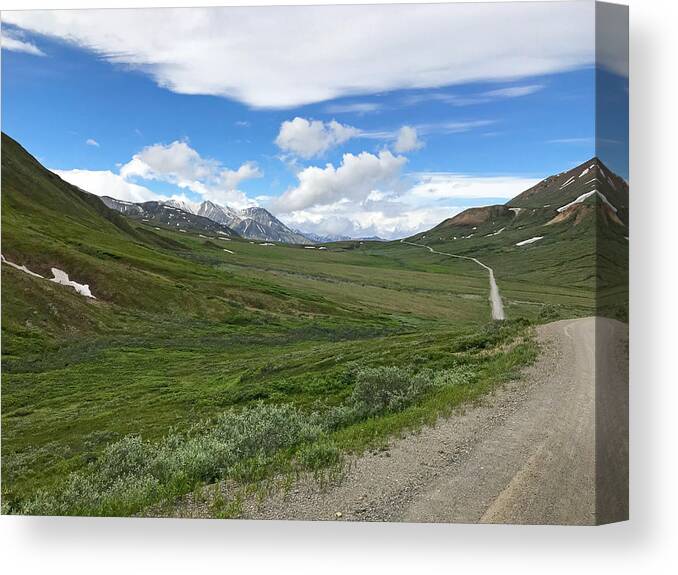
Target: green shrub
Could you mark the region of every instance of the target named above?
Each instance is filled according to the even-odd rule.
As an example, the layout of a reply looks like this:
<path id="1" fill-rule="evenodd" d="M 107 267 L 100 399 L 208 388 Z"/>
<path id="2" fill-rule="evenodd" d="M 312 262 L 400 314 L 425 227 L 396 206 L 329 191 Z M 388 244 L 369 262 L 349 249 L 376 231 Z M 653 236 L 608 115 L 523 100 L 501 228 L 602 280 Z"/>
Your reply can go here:
<path id="1" fill-rule="evenodd" d="M 71 474 L 59 490 L 50 493 L 40 492 L 23 506 L 22 513 L 44 515 L 129 515 L 157 501 L 190 491 L 197 484 L 214 481 L 233 475 L 240 479 L 257 479 L 281 451 L 318 440 L 324 432 L 312 417 L 287 404 L 275 405 L 259 404 L 238 412 L 232 411 L 226 412 L 213 423 L 202 423 L 185 435 L 173 433 L 158 443 L 145 442 L 138 436 L 127 436 L 107 447 L 98 459 L 88 465 L 85 471 Z M 327 446 L 314 451 L 304 451 L 309 462 L 321 463 L 334 457 Z"/>
<path id="2" fill-rule="evenodd" d="M 363 417 L 375 415 L 387 411 L 396 411 L 401 409 L 432 386 L 433 374 L 430 370 L 424 370 L 416 374 L 407 369 L 393 366 L 389 367 L 363 368 L 357 371 L 353 391 L 350 397 L 350 402 L 358 414 Z"/>

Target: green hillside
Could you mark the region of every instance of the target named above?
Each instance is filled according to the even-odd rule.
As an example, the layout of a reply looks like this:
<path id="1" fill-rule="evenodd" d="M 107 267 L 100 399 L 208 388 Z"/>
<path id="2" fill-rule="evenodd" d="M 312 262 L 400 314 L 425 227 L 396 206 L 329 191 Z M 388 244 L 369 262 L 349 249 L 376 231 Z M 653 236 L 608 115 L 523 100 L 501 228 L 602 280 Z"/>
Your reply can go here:
<path id="1" fill-rule="evenodd" d="M 628 186 L 624 180 L 611 172 L 600 160 L 595 158 L 569 171 L 547 178 L 503 205 L 469 209 L 429 230 L 408 239 L 414 242 L 429 245 L 438 251 L 476 257 L 493 268 L 510 315 L 514 303 L 522 301 L 539 302 L 560 308 L 560 314 L 604 315 L 626 320 L 628 316 Z M 541 238 L 532 243 L 516 245 L 533 238 Z"/>
<path id="2" fill-rule="evenodd" d="M 319 249 L 259 243 L 155 228 L 108 209 L 97 197 L 73 187 L 45 169 L 10 137 L 2 135 L 2 248 L 5 259 L 45 277 L 38 277 L 2 263 L 2 416 L 3 508 L 6 512 L 129 514 L 225 476 L 247 482 L 300 467 L 316 470 L 338 462 L 337 453 L 365 448 L 404 428 L 415 427 L 492 388 L 534 357 L 527 322 L 539 316 L 540 306 L 516 303 L 514 320 L 498 324 L 489 323 L 487 275 L 471 262 L 454 261 L 394 242 L 342 242 Z M 216 418 L 271 418 L 277 413 L 301 423 L 306 431 L 283 445 L 274 441 L 281 429 L 270 429 L 272 448 L 236 449 L 237 456 L 217 466 L 205 442 L 215 432 Z M 103 469 L 128 469 L 132 447 L 164 453 L 163 461 L 179 461 L 172 469 L 135 471 L 102 479 Z M 49 281 L 53 267 L 67 272 L 72 280 L 89 286 L 95 298 L 85 298 L 70 287 Z M 259 402 L 282 409 L 269 412 Z"/>

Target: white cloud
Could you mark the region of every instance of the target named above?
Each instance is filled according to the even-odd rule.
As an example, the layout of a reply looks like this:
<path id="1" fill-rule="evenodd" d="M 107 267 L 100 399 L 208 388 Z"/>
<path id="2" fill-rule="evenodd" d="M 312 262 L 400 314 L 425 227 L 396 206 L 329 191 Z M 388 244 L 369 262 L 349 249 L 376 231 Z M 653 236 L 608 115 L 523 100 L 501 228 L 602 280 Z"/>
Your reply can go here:
<path id="1" fill-rule="evenodd" d="M 402 103 L 406 105 L 415 105 L 420 103 L 432 101 L 439 102 L 459 107 L 482 104 L 488 103 L 503 99 L 522 97 L 530 95 L 542 90 L 545 86 L 540 84 L 510 86 L 480 93 L 461 95 L 453 93 L 443 92 L 429 92 L 410 94 L 402 98 Z"/>
<path id="2" fill-rule="evenodd" d="M 2 32 L 2 48 L 7 50 L 25 53 L 38 56 L 45 56 L 47 55 L 34 44 L 23 40 L 14 33 L 4 29 Z M 3 13 L 3 19 L 6 19 L 6 15 Z"/>
<path id="3" fill-rule="evenodd" d="M 66 181 L 90 193 L 100 196 L 108 196 L 125 201 L 136 202 L 142 202 L 161 199 L 167 199 L 143 186 L 128 181 L 119 175 L 109 171 L 97 171 L 77 169 L 69 170 L 61 170 L 53 169 L 52 171 Z"/>
<path id="4" fill-rule="evenodd" d="M 100 147 L 100 144 L 94 139 L 91 138 L 87 139 L 85 143 L 90 146 L 96 147 Z"/>
<path id="5" fill-rule="evenodd" d="M 417 130 L 410 126 L 403 126 L 399 131 L 394 146 L 394 150 L 399 153 L 404 153 L 420 149 L 425 145 L 422 141 L 418 139 Z"/>
<path id="6" fill-rule="evenodd" d="M 323 168 L 310 166 L 297 173 L 299 181 L 298 186 L 286 192 L 276 200 L 274 205 L 278 211 L 285 213 L 301 210 L 315 206 L 329 205 L 343 200 L 362 201 L 374 190 L 381 186 L 392 187 L 397 185 L 400 171 L 408 160 L 402 156 L 396 156 L 387 150 L 381 150 L 377 156 L 366 152 L 356 155 L 348 153 L 343 155 L 341 164 L 337 167 L 329 163 Z"/>
<path id="7" fill-rule="evenodd" d="M 3 21 L 31 31 L 55 36 L 92 51 L 112 63 L 127 65 L 151 76 L 158 85 L 178 93 L 212 95 L 233 98 L 254 107 L 286 108 L 348 96 L 402 89 L 418 89 L 489 80 L 501 81 L 559 72 L 593 64 L 595 60 L 594 31 L 594 4 L 586 2 L 526 3 L 458 3 L 452 4 L 202 8 L 41 11 L 16 11 L 3 13 Z M 615 69 L 625 70 L 623 65 L 615 64 Z"/>
<path id="8" fill-rule="evenodd" d="M 379 111 L 383 109 L 383 104 L 372 102 L 354 102 L 356 103 L 342 104 L 332 104 L 325 107 L 325 112 L 332 114 L 352 113 L 355 114 L 364 114 Z"/>
<path id="9" fill-rule="evenodd" d="M 547 143 L 552 144 L 567 144 L 584 145 L 588 145 L 592 146 L 595 145 L 595 139 L 592 135 L 591 137 L 583 137 L 563 138 L 548 140 Z"/>
<path id="10" fill-rule="evenodd" d="M 490 98 L 513 98 L 527 96 L 542 90 L 545 86 L 537 84 L 530 85 L 514 86 L 484 92 L 483 95 Z"/>
<path id="11" fill-rule="evenodd" d="M 246 207 L 254 204 L 237 188 L 243 181 L 264 176 L 257 165 L 251 162 L 244 163 L 236 170 L 225 168 L 218 161 L 204 158 L 184 141 L 175 141 L 167 145 L 157 144 L 146 147 L 120 168 L 120 176 L 127 180 L 137 178 L 166 182 L 191 191 L 206 199 L 239 207 Z"/>
<path id="12" fill-rule="evenodd" d="M 487 177 L 450 173 L 431 172 L 411 174 L 418 181 L 407 193 L 407 199 L 416 204 L 423 204 L 438 200 L 488 198 L 509 199 L 538 183 L 541 179 L 535 178 L 504 176 Z"/>
<path id="13" fill-rule="evenodd" d="M 397 204 L 390 206 L 372 206 L 351 202 L 342 202 L 330 206 L 297 211 L 280 217 L 288 226 L 308 232 L 324 235 L 334 235 L 354 237 L 368 237 L 377 236 L 384 239 L 402 238 L 437 225 L 441 221 L 460 212 L 462 208 L 451 206 L 413 209 Z"/>
<path id="14" fill-rule="evenodd" d="M 474 120 L 472 121 L 442 122 L 425 124 L 420 124 L 416 126 L 418 134 L 451 134 L 468 132 L 477 128 L 482 128 L 496 123 L 492 120 Z"/>
<path id="15" fill-rule="evenodd" d="M 360 134 L 360 130 L 355 128 L 335 121 L 326 122 L 315 120 L 309 120 L 296 116 L 293 120 L 283 122 L 280 127 L 279 133 L 275 141 L 276 145 L 283 151 L 291 152 L 307 159 L 321 154 L 330 149 L 339 145 Z"/>
<path id="16" fill-rule="evenodd" d="M 398 185 L 372 190 L 365 195 L 355 198 L 342 197 L 333 202 L 304 207 L 281 215 L 281 219 L 290 226 L 309 232 L 356 237 L 378 236 L 387 239 L 405 237 L 428 229 L 466 209 L 470 205 L 479 205 L 480 200 L 503 203 L 507 199 L 513 197 L 537 183 L 537 179 L 511 176 L 481 177 L 464 174 L 442 173 L 412 173 L 405 176 Z M 413 184 L 408 189 L 404 185 L 405 179 L 413 180 Z"/>

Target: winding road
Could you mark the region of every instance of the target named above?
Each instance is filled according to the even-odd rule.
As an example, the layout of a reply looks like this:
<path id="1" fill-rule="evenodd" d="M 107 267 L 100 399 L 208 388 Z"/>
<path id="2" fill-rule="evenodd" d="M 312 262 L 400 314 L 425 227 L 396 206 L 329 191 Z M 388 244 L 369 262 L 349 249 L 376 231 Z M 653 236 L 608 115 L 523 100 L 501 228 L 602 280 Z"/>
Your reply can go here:
<path id="1" fill-rule="evenodd" d="M 627 518 L 628 514 L 628 366 L 627 356 L 628 326 L 617 321 L 593 317 L 560 321 L 538 327 L 536 335 L 543 351 L 537 361 L 524 372 L 523 377 L 494 392 L 479 405 L 470 406 L 428 428 L 392 442 L 387 449 L 366 454 L 355 459 L 341 482 L 322 490 L 311 477 L 301 479 L 288 494 L 277 493 L 262 503 L 251 501 L 245 504 L 244 515 L 250 518 L 392 521 L 593 525 Z M 200 510 L 193 508 L 187 514 L 200 516 Z"/>
<path id="2" fill-rule="evenodd" d="M 472 261 L 487 271 L 489 276 L 490 294 L 489 298 L 491 305 L 491 311 L 492 319 L 497 320 L 505 320 L 505 315 L 502 300 L 496 283 L 493 269 L 477 259 L 472 257 L 453 254 L 436 250 L 429 246 L 406 241 L 401 239 L 399 243 L 420 247 L 425 247 L 432 253 Z"/>

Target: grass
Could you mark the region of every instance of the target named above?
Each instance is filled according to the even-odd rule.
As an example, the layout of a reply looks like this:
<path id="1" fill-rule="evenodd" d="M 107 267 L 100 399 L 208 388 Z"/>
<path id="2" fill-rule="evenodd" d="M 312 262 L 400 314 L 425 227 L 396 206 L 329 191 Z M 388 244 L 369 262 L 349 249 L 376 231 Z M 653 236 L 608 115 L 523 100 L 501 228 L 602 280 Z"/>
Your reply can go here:
<path id="1" fill-rule="evenodd" d="M 205 484 L 227 478 L 248 485 L 273 476 L 305 470 L 321 476 L 339 463 L 344 454 L 380 444 L 390 436 L 428 424 L 465 402 L 476 400 L 533 360 L 537 350 L 528 335 L 531 323 L 587 314 L 596 307 L 587 281 L 573 281 L 571 276 L 543 281 L 500 246 L 483 253 L 494 264 L 510 321 L 490 323 L 486 273 L 471 262 L 452 259 L 395 242 L 339 242 L 321 251 L 292 246 L 262 246 L 241 240 L 205 239 L 126 220 L 48 172 L 15 143 L 3 135 L 2 241 L 4 257 L 49 277 L 51 266 L 65 270 L 76 281 L 89 284 L 96 301 L 84 298 L 67 288 L 2 265 L 2 426 L 3 508 L 4 512 L 128 515 L 198 490 Z M 223 440 L 240 426 L 268 429 L 256 445 Z M 237 501 L 217 501 L 215 514 L 237 515 Z M 276 444 L 280 428 L 300 431 L 282 444 Z M 282 413 L 281 425 L 265 427 Z M 534 259 L 542 264 L 556 252 Z"/>

